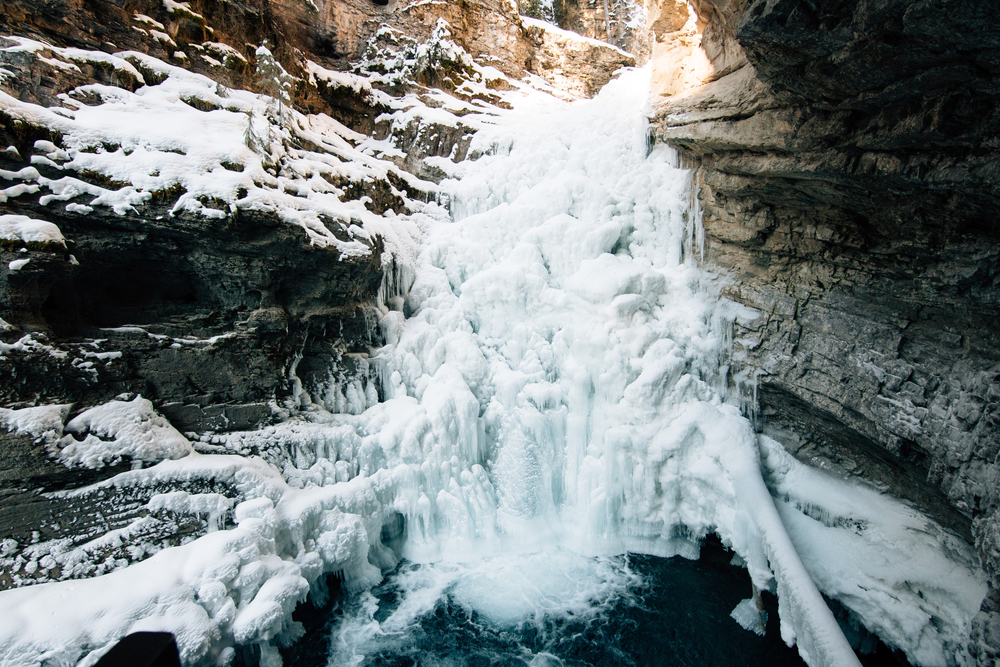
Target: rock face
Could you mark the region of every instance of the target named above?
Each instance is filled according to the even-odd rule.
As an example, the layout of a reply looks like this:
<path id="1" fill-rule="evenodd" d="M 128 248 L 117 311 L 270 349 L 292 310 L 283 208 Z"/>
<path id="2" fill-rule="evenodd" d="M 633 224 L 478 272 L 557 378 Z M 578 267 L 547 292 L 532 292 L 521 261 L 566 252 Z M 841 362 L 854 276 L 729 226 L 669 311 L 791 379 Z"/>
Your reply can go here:
<path id="1" fill-rule="evenodd" d="M 145 397 L 180 431 L 201 434 L 255 429 L 285 417 L 300 388 L 361 376 L 364 383 L 370 370 L 361 359 L 379 335 L 371 320 L 371 304 L 383 282 L 382 239 L 369 237 L 364 253 L 345 257 L 333 246 L 312 243 L 304 230 L 263 209 L 233 207 L 215 220 L 174 208 L 183 187 L 168 188 L 128 211 L 78 204 L 49 206 L 38 188 L 18 182 L 29 171 L 33 180 L 66 178 L 68 172 L 46 157 L 61 141 L 59 134 L 0 111 L 0 159 L 0 221 L 26 219 L 56 222 L 66 241 L 38 241 L 3 230 L 0 257 L 0 402 L 6 410 L 65 403 L 65 418 L 123 395 Z M 266 3 L 240 3 L 220 13 L 218 3 L 187 4 L 179 11 L 161 3 L 51 3 L 41 12 L 35 3 L 14 1 L 4 6 L 0 26 L 13 34 L 28 35 L 87 51 L 72 63 L 52 58 L 49 50 L 20 49 L 0 39 L 0 87 L 4 95 L 28 103 L 59 107 L 67 94 L 85 105 L 101 104 L 100 96 L 89 97 L 78 88 L 92 83 L 133 92 L 141 86 L 133 69 L 97 51 L 135 50 L 156 56 L 233 86 L 253 86 L 252 48 L 244 54 L 225 43 L 269 40 L 280 54 L 289 50 L 284 19 Z M 0 421 L 0 531 L 5 545 L 0 564 L 0 588 L 66 577 L 91 576 L 145 555 L 129 551 L 129 540 L 164 546 L 185 542 L 213 527 L 210 522 L 167 511 L 151 512 L 146 505 L 154 494 L 173 489 L 235 497 L 235 492 L 206 479 L 108 487 L 93 487 L 143 462 L 129 460 L 95 469 L 71 468 L 56 460 L 47 444 Z M 379 213 L 406 205 L 394 191 L 398 173 L 365 180 L 363 188 L 346 176 L 332 185 L 343 190 L 345 200 L 366 198 L 368 208 Z M 310 105 L 332 110 L 357 109 L 352 116 L 361 127 L 379 112 L 362 91 L 332 87 L 311 90 Z M 123 187 L 100 174 L 76 171 L 72 176 L 84 184 L 113 189 Z M 50 565 L 28 573 L 17 561 L 25 549 Z M 65 560 L 68 548 L 87 550 L 96 545 L 88 557 L 94 567 Z M 101 537 L 138 526 L 141 531 L 115 544 Z M 165 76 L 144 69 L 145 83 L 158 84 Z M 50 495 L 80 487 L 79 497 Z M 225 171 L 243 171 L 243 165 L 229 164 Z"/>
<path id="2" fill-rule="evenodd" d="M 164 403 L 258 405 L 290 393 L 290 363 L 295 354 L 330 356 L 327 344 L 309 342 L 339 340 L 344 351 L 357 351 L 373 343 L 364 310 L 382 283 L 381 246 L 376 238 L 369 257 L 341 259 L 335 249 L 312 246 L 304 233 L 267 213 L 237 210 L 222 222 L 209 225 L 197 214 L 171 211 L 173 200 L 154 201 L 122 216 L 104 207 L 89 212 L 53 211 L 40 203 L 38 194 L 18 197 L 0 205 L 0 214 L 17 214 L 42 220 L 55 218 L 68 241 L 66 247 L 7 240 L 0 250 L 0 307 L 7 326 L 0 336 L 8 346 L 0 362 L 10 376 L 0 389 L 2 403 L 14 407 L 45 403 L 97 404 L 124 392 L 135 392 Z M 23 159 L 8 153 L 0 157 L 0 168 L 10 174 L 24 168 L 34 152 L 22 145 Z M 0 142 L 16 145 L 19 125 L 10 121 L 0 126 Z M 35 168 L 58 179 L 62 174 L 41 163 Z M 29 261 L 15 271 L 10 264 L 20 258 Z"/>
<path id="3" fill-rule="evenodd" d="M 441 20 L 445 21 L 455 42 L 481 63 L 492 65 L 508 75 L 518 78 L 529 72 L 542 77 L 559 90 L 582 96 L 593 96 L 611 77 L 612 73 L 620 67 L 633 65 L 636 60 L 605 44 L 581 39 L 575 35 L 561 35 L 538 26 L 525 26 L 519 16 L 517 4 L 508 0 L 466 0 L 462 2 L 402 2 L 390 0 L 386 3 L 356 0 L 347 2 L 329 0 L 316 4 L 316 12 L 311 11 L 301 2 L 288 1 L 281 3 L 281 13 L 293 43 L 305 45 L 310 53 L 329 58 L 345 67 L 365 59 L 381 37 L 376 34 L 385 25 L 408 38 L 419 41 L 429 39 Z M 448 82 L 429 74 L 421 83 L 449 89 Z"/>
<path id="4" fill-rule="evenodd" d="M 537 21 L 525 24 L 525 32 L 533 48 L 533 56 L 529 63 L 529 68 L 540 75 L 557 88 L 580 97 L 593 97 L 611 80 L 613 74 L 618 68 L 634 66 L 636 62 L 635 56 L 589 39 L 582 39 L 576 33 L 555 29 L 545 22 Z M 580 72 L 590 72 L 590 76 L 580 77 Z"/>
<path id="5" fill-rule="evenodd" d="M 1000 68 L 1000 41 L 989 10 L 982 3 L 878 0 L 843 2 L 699 0 L 693 4 L 701 26 L 701 48 L 711 64 L 699 86 L 680 93 L 666 86 L 657 102 L 656 133 L 700 166 L 707 260 L 735 278 L 724 295 L 759 310 L 760 318 L 735 332 L 737 357 L 754 373 L 762 427 L 777 429 L 799 446 L 801 459 L 832 462 L 885 485 L 928 510 L 978 546 L 985 568 L 1000 585 L 1000 549 L 997 508 L 1000 503 L 1000 359 L 997 323 L 1000 312 L 1000 166 L 1000 107 L 996 83 Z M 988 600 L 977 624 L 979 661 L 991 664 L 998 651 L 996 605 Z"/>
<path id="6" fill-rule="evenodd" d="M 651 51 L 648 26 L 658 19 L 656 9 L 650 7 L 652 2 L 639 0 L 609 0 L 605 2 L 582 0 L 552 0 L 550 10 L 543 2 L 520 0 L 522 14 L 551 21 L 562 28 L 590 38 L 609 42 L 634 55 L 640 65 L 648 61 Z"/>

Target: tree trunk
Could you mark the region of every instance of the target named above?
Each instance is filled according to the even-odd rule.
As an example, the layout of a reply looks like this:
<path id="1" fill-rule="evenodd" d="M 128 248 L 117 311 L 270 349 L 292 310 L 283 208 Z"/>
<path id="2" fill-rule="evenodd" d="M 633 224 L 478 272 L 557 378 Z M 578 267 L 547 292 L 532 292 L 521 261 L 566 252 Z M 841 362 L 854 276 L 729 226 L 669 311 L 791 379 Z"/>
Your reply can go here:
<path id="1" fill-rule="evenodd" d="M 608 4 L 608 0 L 603 0 L 604 13 L 606 26 L 606 40 L 609 44 L 611 41 L 611 28 L 609 10 Z"/>

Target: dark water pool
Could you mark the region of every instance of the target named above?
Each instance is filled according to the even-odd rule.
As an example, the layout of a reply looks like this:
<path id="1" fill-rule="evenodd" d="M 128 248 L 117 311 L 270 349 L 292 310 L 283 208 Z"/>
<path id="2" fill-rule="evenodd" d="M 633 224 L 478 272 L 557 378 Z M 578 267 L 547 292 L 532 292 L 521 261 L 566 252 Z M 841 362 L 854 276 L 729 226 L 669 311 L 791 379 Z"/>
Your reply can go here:
<path id="1" fill-rule="evenodd" d="M 752 594 L 749 577 L 744 569 L 729 564 L 733 556 L 716 541 L 708 540 L 698 561 L 631 555 L 615 564 L 628 574 L 627 584 L 605 594 L 594 604 L 600 609 L 593 613 L 534 614 L 530 622 L 499 623 L 476 610 L 446 589 L 409 620 L 403 632 L 387 633 L 378 630 L 370 641 L 357 639 L 366 627 L 357 625 L 359 600 L 338 592 L 324 610 L 305 605 L 296 612 L 296 618 L 306 626 L 307 634 L 294 646 L 281 652 L 287 667 L 325 667 L 329 665 L 359 665 L 365 667 L 468 667 L 633 666 L 804 666 L 796 650 L 780 641 L 776 597 L 764 593 L 767 623 L 764 637 L 745 630 L 729 616 L 735 605 Z M 403 563 L 402 570 L 390 576 L 366 598 L 369 627 L 388 627 L 387 619 L 400 609 L 411 590 L 406 590 L 404 571 L 419 567 Z M 874 651 L 861 657 L 866 666 L 908 664 L 883 645 L 870 642 Z"/>

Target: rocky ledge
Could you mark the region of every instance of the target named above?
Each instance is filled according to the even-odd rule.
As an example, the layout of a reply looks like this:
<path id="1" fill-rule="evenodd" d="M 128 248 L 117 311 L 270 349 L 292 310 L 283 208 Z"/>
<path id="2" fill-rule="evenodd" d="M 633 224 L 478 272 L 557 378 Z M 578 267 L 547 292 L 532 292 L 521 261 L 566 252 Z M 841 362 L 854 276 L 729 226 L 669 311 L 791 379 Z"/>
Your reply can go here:
<path id="1" fill-rule="evenodd" d="M 874 481 L 916 503 L 976 545 L 995 588 L 1000 582 L 1000 406 L 1000 341 L 996 324 L 1000 313 L 1000 103 L 1000 42 L 988 6 L 975 2 L 860 0 L 846 2 L 697 0 L 698 35 L 668 25 L 656 35 L 663 66 L 683 60 L 701 65 L 702 84 L 684 91 L 664 84 L 656 101 L 655 132 L 701 169 L 701 197 L 706 235 L 705 259 L 732 276 L 724 295 L 759 310 L 758 320 L 736 328 L 734 354 L 745 370 L 737 376 L 751 404 L 756 395 L 759 427 L 779 435 L 804 461 L 835 466 Z M 974 651 L 983 665 L 1000 655 L 1000 625 L 994 591 L 976 622 Z"/>

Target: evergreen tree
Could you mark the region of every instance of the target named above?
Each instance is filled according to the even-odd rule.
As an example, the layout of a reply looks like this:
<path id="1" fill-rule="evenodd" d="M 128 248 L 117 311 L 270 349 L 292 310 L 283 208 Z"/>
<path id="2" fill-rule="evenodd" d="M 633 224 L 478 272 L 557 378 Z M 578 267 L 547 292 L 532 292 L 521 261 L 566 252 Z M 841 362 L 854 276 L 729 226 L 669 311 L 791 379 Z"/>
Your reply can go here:
<path id="1" fill-rule="evenodd" d="M 244 142 L 250 149 L 262 155 L 267 155 L 272 150 L 271 146 L 274 136 L 272 125 L 277 125 L 279 129 L 278 134 L 280 138 L 286 122 L 285 107 L 291 103 L 291 92 L 293 77 L 287 73 L 271 52 L 266 41 L 256 51 L 256 85 L 259 91 L 269 98 L 265 115 L 268 119 L 266 138 L 257 133 L 254 126 L 254 111 L 247 110 L 247 125 L 244 136 Z"/>
<path id="2" fill-rule="evenodd" d="M 546 21 L 551 23 L 555 23 L 555 15 L 552 0 L 519 0 L 518 5 L 519 14 L 529 17 Z"/>
<path id="3" fill-rule="evenodd" d="M 261 92 L 271 98 L 274 111 L 279 125 L 283 125 L 284 117 L 284 107 L 291 102 L 290 93 L 292 85 L 293 77 L 287 73 L 268 48 L 266 40 L 256 51 L 256 84 Z"/>
<path id="4" fill-rule="evenodd" d="M 252 110 L 248 109 L 245 113 L 247 117 L 247 124 L 244 133 L 244 142 L 246 146 L 256 153 L 263 154 L 266 152 L 265 142 L 257 133 L 254 128 L 254 114 Z"/>

